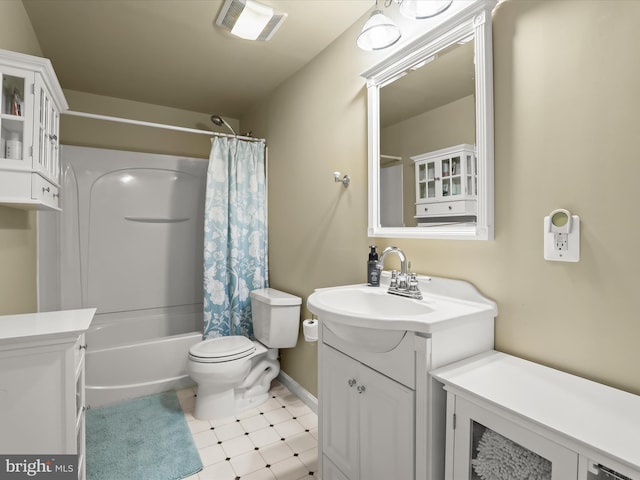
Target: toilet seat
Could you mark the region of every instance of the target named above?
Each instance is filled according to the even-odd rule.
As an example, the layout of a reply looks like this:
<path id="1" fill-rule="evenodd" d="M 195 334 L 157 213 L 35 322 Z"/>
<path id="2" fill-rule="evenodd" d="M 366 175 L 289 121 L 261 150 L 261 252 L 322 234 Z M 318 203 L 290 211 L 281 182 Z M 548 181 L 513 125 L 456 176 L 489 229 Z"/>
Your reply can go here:
<path id="1" fill-rule="evenodd" d="M 250 356 L 255 352 L 256 348 L 255 343 L 246 337 L 237 335 L 235 336 L 219 337 L 205 340 L 191 347 L 189 351 L 189 358 L 193 361 L 201 363 L 218 363 L 227 362 L 244 358 Z"/>

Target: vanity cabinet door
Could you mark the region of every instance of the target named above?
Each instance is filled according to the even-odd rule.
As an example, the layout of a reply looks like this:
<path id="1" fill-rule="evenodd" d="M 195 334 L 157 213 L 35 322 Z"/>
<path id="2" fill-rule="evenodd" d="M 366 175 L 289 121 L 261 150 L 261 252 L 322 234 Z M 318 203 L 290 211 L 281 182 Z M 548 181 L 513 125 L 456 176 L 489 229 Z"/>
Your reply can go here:
<path id="1" fill-rule="evenodd" d="M 367 367 L 362 364 L 357 390 L 359 399 L 360 423 L 360 467 L 362 480 L 414 479 L 414 456 L 414 392 L 406 387 Z"/>
<path id="2" fill-rule="evenodd" d="M 330 347 L 323 344 L 323 359 L 321 400 L 322 404 L 322 452 L 348 480 L 371 480 L 414 479 L 414 417 L 414 391 Z M 334 468 L 327 463 L 327 469 Z"/>
<path id="3" fill-rule="evenodd" d="M 486 478 L 512 480 L 535 478 L 547 480 L 565 480 L 576 479 L 578 475 L 578 454 L 551 440 L 524 427 L 504 416 L 489 411 L 456 395 L 454 402 L 449 402 L 449 405 L 455 404 L 455 415 L 454 430 L 449 432 L 453 437 L 453 471 L 447 473 L 448 480 L 480 480 Z"/>
<path id="4" fill-rule="evenodd" d="M 359 463 L 359 437 L 358 400 L 356 389 L 360 363 L 323 344 L 322 393 L 322 444 L 323 452 L 348 479 L 354 480 L 360 478 Z"/>

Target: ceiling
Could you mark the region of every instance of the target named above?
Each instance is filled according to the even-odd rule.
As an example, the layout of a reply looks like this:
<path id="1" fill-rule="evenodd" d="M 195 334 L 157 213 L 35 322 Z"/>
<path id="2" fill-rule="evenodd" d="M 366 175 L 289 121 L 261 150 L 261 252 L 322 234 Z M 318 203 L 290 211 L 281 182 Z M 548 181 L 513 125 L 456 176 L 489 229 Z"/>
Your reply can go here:
<path id="1" fill-rule="evenodd" d="M 182 109 L 239 118 L 256 102 L 262 99 L 319 53 L 373 7 L 374 0 L 260 0 L 278 11 L 287 13 L 288 17 L 270 41 L 255 42 L 239 39 L 214 26 L 224 0 L 22 0 L 45 57 L 51 59 L 62 88 Z"/>

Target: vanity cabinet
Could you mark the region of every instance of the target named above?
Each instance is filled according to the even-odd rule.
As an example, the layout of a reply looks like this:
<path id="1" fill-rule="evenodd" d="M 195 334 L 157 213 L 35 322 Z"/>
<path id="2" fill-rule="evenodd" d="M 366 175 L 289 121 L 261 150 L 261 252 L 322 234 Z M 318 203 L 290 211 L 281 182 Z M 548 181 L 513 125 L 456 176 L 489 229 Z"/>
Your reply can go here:
<path id="1" fill-rule="evenodd" d="M 534 478 L 545 480 L 640 480 L 640 397 L 530 362 L 497 352 L 489 352 L 433 372 L 434 378 L 443 383 L 447 394 L 446 480 L 478 480 L 486 478 L 512 480 Z"/>
<path id="2" fill-rule="evenodd" d="M 0 94 L 0 204 L 22 208 L 59 209 L 60 177 L 59 150 L 59 114 L 68 108 L 62 91 L 49 60 L 4 50 L 0 50 L 0 76 L 2 80 L 2 90 Z"/>
<path id="3" fill-rule="evenodd" d="M 40 455 L 77 454 L 77 464 L 78 479 L 83 480 L 85 476 L 85 348 L 84 335 L 92 320 L 95 309 L 78 310 L 16 315 L 0 316 L 0 423 L 2 430 L 0 437 L 0 451 L 4 454 L 29 454 Z"/>
<path id="4" fill-rule="evenodd" d="M 323 454 L 333 462 L 341 474 L 323 475 L 324 480 L 343 478 L 356 479 L 405 479 L 414 478 L 413 442 L 414 438 L 414 410 L 415 392 L 327 345 L 322 345 L 324 362 L 323 379 L 325 402 L 323 408 L 322 426 L 324 443 Z"/>
<path id="5" fill-rule="evenodd" d="M 496 304 L 482 296 L 468 283 L 455 280 L 418 276 L 418 285 L 425 298 L 419 301 L 387 294 L 391 274 L 385 271 L 381 276 L 381 287 L 354 285 L 317 290 L 307 300 L 308 307 L 319 319 L 318 370 L 318 407 L 320 476 L 325 480 L 443 480 L 445 466 L 446 396 L 442 388 L 434 388 L 434 380 L 428 375 L 431 370 L 493 348 Z M 357 318 L 332 312 L 331 299 L 359 298 L 364 302 L 367 298 L 377 307 L 369 308 L 370 318 Z M 408 309 L 415 308 L 412 315 L 401 314 L 405 302 Z M 376 319 L 376 310 L 384 310 L 383 319 Z M 346 307 L 342 302 L 337 312 L 343 312 Z M 400 308 L 397 316 L 388 312 Z M 422 318 L 417 311 L 426 312 Z"/>
<path id="6" fill-rule="evenodd" d="M 416 218 L 431 217 L 466 216 L 476 216 L 477 190 L 477 164 L 474 145 L 462 144 L 456 146 L 411 157 L 415 164 L 416 200 Z"/>

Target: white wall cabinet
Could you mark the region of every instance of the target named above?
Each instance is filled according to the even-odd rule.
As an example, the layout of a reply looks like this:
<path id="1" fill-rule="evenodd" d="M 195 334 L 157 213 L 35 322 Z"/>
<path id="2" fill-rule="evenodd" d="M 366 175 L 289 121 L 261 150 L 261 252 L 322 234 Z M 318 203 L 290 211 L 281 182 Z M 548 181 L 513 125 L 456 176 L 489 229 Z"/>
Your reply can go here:
<path id="1" fill-rule="evenodd" d="M 431 217 L 466 216 L 475 216 L 477 211 L 477 164 L 474 145 L 465 144 L 459 145 L 411 157 L 415 164 L 416 200 L 416 218 Z"/>
<path id="2" fill-rule="evenodd" d="M 322 345 L 325 364 L 323 381 L 325 398 L 323 421 L 324 454 L 329 457 L 346 477 L 352 479 L 414 479 L 414 391 L 326 345 Z"/>
<path id="3" fill-rule="evenodd" d="M 432 372 L 433 377 L 443 383 L 447 394 L 447 412 L 446 480 L 478 480 L 488 478 L 499 480 L 516 480 L 532 478 L 543 480 L 640 480 L 640 397 L 530 362 L 497 352 L 490 352 Z"/>
<path id="4" fill-rule="evenodd" d="M 77 310 L 18 315 L 0 316 L 0 423 L 2 430 L 0 437 L 0 451 L 4 454 L 78 454 L 78 480 L 85 479 L 85 391 L 84 362 L 85 350 L 84 335 L 92 320 L 96 309 Z"/>
<path id="5" fill-rule="evenodd" d="M 0 204 L 22 208 L 59 209 L 60 180 L 59 149 L 59 116 L 68 106 L 49 60 L 4 50 L 0 50 L 0 74 L 2 85 L 0 104 Z"/>

